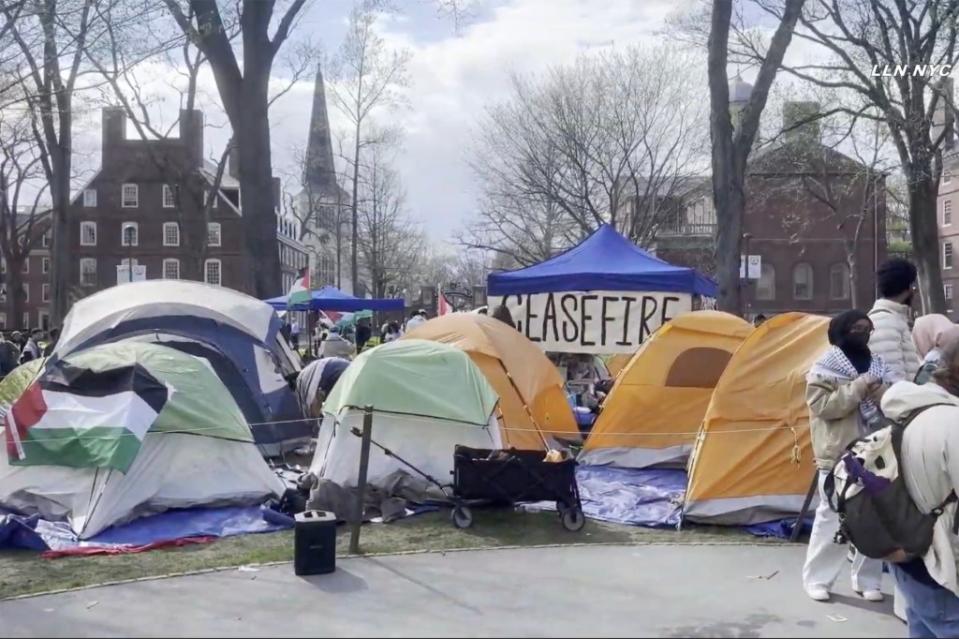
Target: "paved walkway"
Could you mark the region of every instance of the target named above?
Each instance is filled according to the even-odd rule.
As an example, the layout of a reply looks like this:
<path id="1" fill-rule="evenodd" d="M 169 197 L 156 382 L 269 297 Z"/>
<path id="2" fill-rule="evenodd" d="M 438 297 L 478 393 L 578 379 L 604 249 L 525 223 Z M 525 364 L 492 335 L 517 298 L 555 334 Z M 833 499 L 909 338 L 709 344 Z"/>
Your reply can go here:
<path id="1" fill-rule="evenodd" d="M 121 585 L 0 603 L 0 627 L 3 636 L 487 636 L 809 637 L 813 636 L 904 637 L 907 628 L 892 616 L 890 601 L 872 605 L 850 595 L 844 574 L 841 594 L 830 604 L 814 603 L 803 595 L 798 581 L 804 550 L 797 546 L 656 546 L 580 547 L 467 552 L 340 560 L 335 574 L 298 579 L 290 566 L 267 567 L 251 572 L 240 570 Z"/>

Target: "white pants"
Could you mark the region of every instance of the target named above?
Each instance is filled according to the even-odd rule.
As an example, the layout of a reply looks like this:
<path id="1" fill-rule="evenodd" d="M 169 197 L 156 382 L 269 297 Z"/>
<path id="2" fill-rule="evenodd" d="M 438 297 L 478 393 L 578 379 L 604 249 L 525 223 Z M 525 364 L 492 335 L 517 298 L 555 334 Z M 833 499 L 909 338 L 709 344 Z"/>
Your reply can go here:
<path id="1" fill-rule="evenodd" d="M 806 588 L 819 586 L 831 590 L 843 567 L 847 562 L 847 546 L 834 543 L 834 538 L 839 529 L 839 516 L 829 506 L 824 492 L 823 485 L 828 473 L 819 471 L 819 504 L 816 511 L 803 572 L 803 583 Z M 851 584 L 853 591 L 860 592 L 881 589 L 882 561 L 867 558 L 857 552 L 852 565 Z"/>

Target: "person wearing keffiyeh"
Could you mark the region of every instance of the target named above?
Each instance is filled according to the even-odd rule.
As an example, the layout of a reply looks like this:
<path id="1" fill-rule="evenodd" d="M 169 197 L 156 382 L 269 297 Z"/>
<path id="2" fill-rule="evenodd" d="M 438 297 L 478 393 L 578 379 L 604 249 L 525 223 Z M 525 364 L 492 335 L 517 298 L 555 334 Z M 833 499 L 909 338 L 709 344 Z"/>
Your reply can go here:
<path id="1" fill-rule="evenodd" d="M 803 572 L 803 582 L 806 593 L 814 600 L 827 601 L 846 557 L 846 547 L 834 543 L 834 538 L 839 529 L 838 515 L 829 506 L 822 487 L 830 471 L 847 445 L 864 434 L 876 429 L 880 424 L 879 400 L 892 380 L 889 372 L 882 360 L 871 353 L 868 343 L 874 327 L 869 317 L 858 309 L 839 314 L 830 322 L 828 336 L 831 346 L 810 370 L 807 376 L 806 398 L 810 413 L 810 432 L 815 459 L 819 472 L 819 499 Z M 857 554 L 852 565 L 852 589 L 869 601 L 881 601 L 882 563 Z"/>

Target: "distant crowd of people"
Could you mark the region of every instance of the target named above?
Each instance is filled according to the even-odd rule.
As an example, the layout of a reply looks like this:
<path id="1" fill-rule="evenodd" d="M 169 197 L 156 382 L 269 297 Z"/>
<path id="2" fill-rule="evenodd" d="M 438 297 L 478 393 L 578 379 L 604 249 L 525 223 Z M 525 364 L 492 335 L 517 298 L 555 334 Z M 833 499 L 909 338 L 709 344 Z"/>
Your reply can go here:
<path id="1" fill-rule="evenodd" d="M 38 328 L 26 332 L 14 331 L 6 335 L 0 333 L 0 379 L 12 372 L 17 366 L 42 357 L 48 357 L 54 349 L 58 340 L 60 331 L 56 327 L 48 332 Z"/>

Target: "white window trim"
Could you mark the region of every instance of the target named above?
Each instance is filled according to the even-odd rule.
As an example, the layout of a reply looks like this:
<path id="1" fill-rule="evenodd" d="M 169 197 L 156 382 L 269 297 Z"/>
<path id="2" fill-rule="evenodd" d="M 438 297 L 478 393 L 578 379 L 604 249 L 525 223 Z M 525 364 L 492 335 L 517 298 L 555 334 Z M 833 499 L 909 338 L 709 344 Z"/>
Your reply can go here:
<path id="1" fill-rule="evenodd" d="M 30 301 L 30 288 L 29 283 L 24 283 L 22 286 L 25 296 L 23 302 L 25 303 L 29 303 Z"/>
<path id="2" fill-rule="evenodd" d="M 124 183 L 121 187 L 121 208 L 138 208 L 139 200 L 139 195 L 138 184 L 134 183 Z M 128 187 L 132 187 L 133 192 L 135 195 L 135 202 L 131 204 L 126 203 L 125 193 Z"/>
<path id="3" fill-rule="evenodd" d="M 222 247 L 222 225 L 217 222 L 209 222 L 207 230 L 207 239 L 208 247 Z M 215 243 L 210 242 L 209 238 L 210 236 L 210 230 L 215 227 L 217 231 L 216 235 L 218 241 Z"/>
<path id="4" fill-rule="evenodd" d="M 951 301 L 953 298 L 953 293 L 954 293 L 952 284 L 944 284 L 944 296 L 947 301 Z"/>
<path id="5" fill-rule="evenodd" d="M 121 223 L 121 247 L 127 248 L 132 247 L 139 247 L 139 234 L 138 223 L 134 222 L 126 221 Z M 132 243 L 127 243 L 127 229 L 132 227 L 135 231 Z"/>
<path id="6" fill-rule="evenodd" d="M 172 187 L 168 184 L 162 184 L 162 208 L 175 208 L 175 202 L 174 193 Z M 169 203 L 168 200 L 168 195 L 169 197 Z"/>
<path id="7" fill-rule="evenodd" d="M 42 302 L 50 302 L 50 285 L 47 283 L 43 283 L 42 286 L 41 298 Z"/>
<path id="8" fill-rule="evenodd" d="M 222 263 L 220 259 L 214 258 L 205 260 L 204 264 L 203 281 L 208 284 L 219 286 L 222 286 Z M 219 282 L 215 283 L 215 284 L 209 281 L 208 273 L 208 269 L 211 264 L 216 264 L 218 273 Z"/>
<path id="9" fill-rule="evenodd" d="M 950 270 L 954 267 L 951 264 L 947 265 L 946 253 L 947 246 L 950 250 L 949 255 L 954 261 L 954 250 L 952 246 L 952 243 L 947 241 L 943 243 L 943 256 L 942 261 L 944 270 Z"/>
<path id="10" fill-rule="evenodd" d="M 82 221 L 80 229 L 80 245 L 93 247 L 97 246 L 98 235 L 97 230 L 97 222 L 93 221 Z M 84 228 L 93 228 L 93 241 L 89 242 L 85 241 Z"/>
<path id="11" fill-rule="evenodd" d="M 51 266 L 50 258 L 44 256 L 41 261 L 41 268 L 42 274 L 48 274 L 50 271 L 50 264 Z"/>
<path id="12" fill-rule="evenodd" d="M 93 208 L 97 207 L 97 193 L 96 189 L 91 189 L 89 188 L 84 190 L 83 195 L 83 208 Z"/>
<path id="13" fill-rule="evenodd" d="M 84 286 L 97 286 L 97 267 L 96 258 L 81 258 L 79 265 L 80 283 Z M 93 266 L 93 282 L 84 282 L 84 269 L 83 267 L 85 263 L 91 263 Z"/>
<path id="14" fill-rule="evenodd" d="M 162 263 L 162 269 L 161 276 L 165 279 L 180 279 L 180 260 L 177 258 L 165 258 Z M 167 276 L 167 268 L 168 264 L 176 264 L 176 278 L 171 278 Z"/>
<path id="15" fill-rule="evenodd" d="M 951 205 L 952 203 L 950 199 L 943 200 L 942 213 L 942 218 L 944 227 L 952 225 L 952 209 Z M 949 217 L 948 222 L 946 218 L 947 209 L 947 205 L 949 205 L 948 208 Z"/>
<path id="16" fill-rule="evenodd" d="M 807 267 L 804 269 L 810 276 L 814 280 L 814 272 L 811 265 L 805 262 L 794 265 L 792 272 L 792 296 L 795 301 L 810 301 L 815 299 L 814 281 L 810 282 L 808 284 L 809 291 L 808 296 L 802 297 L 798 297 L 796 294 L 796 288 L 797 282 L 796 275 L 800 266 Z"/>
<path id="17" fill-rule="evenodd" d="M 162 227 L 163 235 L 163 247 L 179 247 L 181 241 L 179 225 L 177 222 L 165 222 Z M 176 229 L 176 243 L 168 243 L 167 229 L 172 227 Z"/>
<path id="18" fill-rule="evenodd" d="M 49 248 L 51 243 L 51 239 L 50 231 L 45 231 L 42 236 L 41 244 L 42 248 Z"/>

